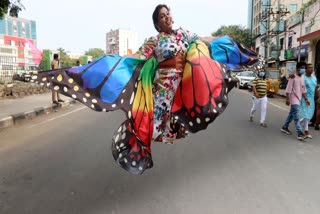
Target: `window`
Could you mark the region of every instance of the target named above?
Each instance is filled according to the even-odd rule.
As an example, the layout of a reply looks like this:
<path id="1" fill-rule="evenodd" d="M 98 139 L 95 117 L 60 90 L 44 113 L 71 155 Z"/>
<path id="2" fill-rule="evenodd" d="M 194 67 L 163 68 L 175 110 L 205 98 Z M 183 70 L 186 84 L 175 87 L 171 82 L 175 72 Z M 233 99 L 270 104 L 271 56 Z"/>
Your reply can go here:
<path id="1" fill-rule="evenodd" d="M 13 65 L 9 65 L 3 64 L 2 67 L 3 70 L 13 70 Z"/>
<path id="2" fill-rule="evenodd" d="M 284 38 L 281 38 L 280 41 L 280 50 L 284 50 L 283 49 Z"/>
<path id="3" fill-rule="evenodd" d="M 296 12 L 297 10 L 297 4 L 290 4 L 289 7 L 289 11 L 292 12 Z"/>
<path id="4" fill-rule="evenodd" d="M 292 36 L 289 36 L 288 41 L 288 47 L 289 49 L 292 48 Z"/>

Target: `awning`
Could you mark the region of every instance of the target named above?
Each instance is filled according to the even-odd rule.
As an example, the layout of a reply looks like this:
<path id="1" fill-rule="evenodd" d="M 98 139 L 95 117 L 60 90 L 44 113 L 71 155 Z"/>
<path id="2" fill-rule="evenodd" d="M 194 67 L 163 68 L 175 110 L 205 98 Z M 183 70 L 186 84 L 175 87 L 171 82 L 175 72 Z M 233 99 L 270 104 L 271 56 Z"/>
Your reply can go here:
<path id="1" fill-rule="evenodd" d="M 320 30 L 316 30 L 318 31 L 315 31 L 311 33 L 305 35 L 298 38 L 297 37 L 297 41 L 301 42 L 302 41 L 309 40 L 319 37 L 320 39 Z"/>

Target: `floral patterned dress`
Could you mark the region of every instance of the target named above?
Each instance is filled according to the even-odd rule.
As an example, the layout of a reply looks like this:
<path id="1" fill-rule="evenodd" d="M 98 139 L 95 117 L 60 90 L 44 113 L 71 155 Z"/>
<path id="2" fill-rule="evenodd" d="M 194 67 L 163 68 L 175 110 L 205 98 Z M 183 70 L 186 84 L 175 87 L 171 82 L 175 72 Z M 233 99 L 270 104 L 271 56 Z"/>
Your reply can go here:
<path id="1" fill-rule="evenodd" d="M 177 88 L 180 83 L 182 75 L 182 72 L 174 68 L 169 68 L 163 69 L 161 68 L 156 71 L 153 87 L 154 111 L 154 122 L 153 139 L 160 142 L 170 143 L 172 144 L 173 140 L 177 138 L 178 133 L 170 131 L 170 120 L 171 116 L 170 114 L 174 96 L 176 92 Z M 180 28 L 176 30 L 173 30 L 171 34 L 163 32 L 156 36 L 150 38 L 140 47 L 139 52 L 142 59 L 148 59 L 154 55 L 158 62 L 162 62 L 168 59 L 172 58 L 181 53 L 186 54 L 190 44 L 199 38 L 198 35 L 190 33 L 189 31 Z M 180 134 L 185 135 L 184 130 L 180 130 Z"/>

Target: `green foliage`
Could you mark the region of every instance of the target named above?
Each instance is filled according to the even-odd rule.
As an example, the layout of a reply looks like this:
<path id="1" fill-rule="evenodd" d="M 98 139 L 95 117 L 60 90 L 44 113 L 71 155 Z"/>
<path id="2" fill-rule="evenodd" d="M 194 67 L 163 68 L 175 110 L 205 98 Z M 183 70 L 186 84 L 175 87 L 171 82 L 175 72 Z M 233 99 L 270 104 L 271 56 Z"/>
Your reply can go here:
<path id="1" fill-rule="evenodd" d="M 38 68 L 40 70 L 50 70 L 51 68 L 51 63 L 50 59 L 51 51 L 49 50 L 43 50 L 42 55 L 42 59 L 40 64 Z"/>
<path id="2" fill-rule="evenodd" d="M 318 1 L 316 0 L 310 0 L 307 2 L 302 4 L 302 5 L 299 11 L 297 11 L 297 13 L 302 14 L 307 10 L 309 6 L 310 6 L 316 2 Z"/>
<path id="3" fill-rule="evenodd" d="M 62 48 L 58 48 L 59 54 L 60 63 L 60 67 L 63 68 L 72 67 L 76 65 L 76 63 L 77 59 L 72 59 L 67 55 L 67 51 Z"/>
<path id="4" fill-rule="evenodd" d="M 98 58 L 100 58 L 100 57 L 105 55 L 105 53 L 102 49 L 98 48 L 92 48 L 85 52 L 85 55 L 90 56 L 92 56 L 93 61 L 94 60 Z"/>
<path id="5" fill-rule="evenodd" d="M 0 19 L 2 19 L 4 15 L 8 13 L 9 11 L 9 15 L 14 17 L 18 17 L 18 13 L 24 9 L 26 8 L 22 5 L 20 0 L 1 0 L 0 3 Z"/>
<path id="6" fill-rule="evenodd" d="M 81 56 L 79 59 L 81 65 L 84 65 L 88 63 L 88 56 Z"/>
<path id="7" fill-rule="evenodd" d="M 250 30 L 240 25 L 233 25 L 225 26 L 223 25 L 216 31 L 212 33 L 212 36 L 222 36 L 227 35 L 236 41 L 243 44 L 244 46 L 249 47 L 251 46 L 251 41 Z"/>

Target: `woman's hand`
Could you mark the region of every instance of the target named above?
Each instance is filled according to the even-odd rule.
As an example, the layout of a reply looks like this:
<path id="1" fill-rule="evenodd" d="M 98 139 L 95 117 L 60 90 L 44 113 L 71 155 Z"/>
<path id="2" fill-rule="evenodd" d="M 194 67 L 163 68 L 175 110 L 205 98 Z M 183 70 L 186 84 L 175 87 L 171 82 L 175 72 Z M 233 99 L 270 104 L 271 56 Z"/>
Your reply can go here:
<path id="1" fill-rule="evenodd" d="M 175 58 L 175 66 L 177 70 L 183 71 L 186 63 L 186 60 L 184 54 L 180 53 L 176 55 Z"/>

